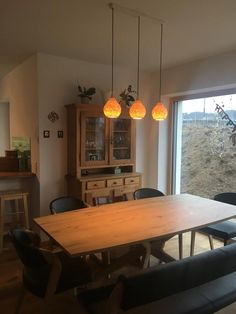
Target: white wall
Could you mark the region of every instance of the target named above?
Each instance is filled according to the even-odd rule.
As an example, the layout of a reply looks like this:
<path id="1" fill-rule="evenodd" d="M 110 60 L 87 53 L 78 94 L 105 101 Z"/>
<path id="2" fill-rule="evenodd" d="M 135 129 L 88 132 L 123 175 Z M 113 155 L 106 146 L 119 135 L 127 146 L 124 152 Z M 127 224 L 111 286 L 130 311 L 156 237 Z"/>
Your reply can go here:
<path id="1" fill-rule="evenodd" d="M 190 63 L 185 64 L 165 71 L 163 77 L 163 95 L 173 96 L 187 94 L 195 93 L 199 93 L 218 90 L 222 89 L 235 88 L 236 86 L 236 51 L 231 52 Z"/>
<path id="2" fill-rule="evenodd" d="M 92 100 L 96 103 L 103 105 L 105 100 L 105 96 L 109 95 L 111 83 L 111 66 L 96 64 L 70 59 L 52 56 L 40 53 L 30 58 L 16 68 L 5 77 L 0 83 L 0 101 L 8 101 L 10 104 L 10 136 L 26 136 L 31 138 L 32 160 L 32 171 L 36 173 L 39 180 L 40 210 L 41 215 L 49 214 L 49 202 L 54 198 L 62 195 L 66 193 L 67 152 L 66 115 L 65 104 L 78 102 L 78 84 L 88 87 L 93 86 L 97 89 L 96 97 Z M 147 141 L 146 134 L 150 131 L 149 118 L 137 122 L 137 138 L 136 153 L 137 165 L 136 170 L 143 173 L 143 186 L 155 186 L 149 176 L 148 167 L 150 168 L 149 150 L 151 137 L 149 136 Z M 115 68 L 114 75 L 114 88 L 116 96 L 130 84 L 136 89 L 136 69 Z M 140 96 L 147 108 L 151 98 L 150 77 L 142 72 L 140 78 Z M 51 111 L 55 111 L 59 116 L 59 120 L 54 123 L 49 121 L 48 115 Z M 43 130 L 50 130 L 50 139 L 43 138 Z M 57 138 L 57 130 L 64 130 L 64 139 Z M 155 163 L 154 159 L 155 155 L 151 152 L 151 157 Z M 152 171 L 152 175 L 155 182 L 155 176 Z"/>
<path id="3" fill-rule="evenodd" d="M 66 134 L 66 117 L 65 104 L 77 102 L 78 84 L 89 87 L 94 85 L 98 92 L 94 101 L 102 105 L 104 102 L 103 93 L 107 94 L 110 89 L 111 73 L 111 67 L 100 64 L 94 64 L 86 62 L 42 54 L 38 54 L 27 60 L 4 78 L 0 85 L 0 101 L 9 101 L 10 105 L 11 136 L 30 136 L 32 141 L 32 149 L 33 171 L 37 170 L 40 182 L 40 207 L 41 215 L 49 214 L 48 205 L 51 199 L 65 193 L 66 187 L 64 176 L 66 175 L 66 151 L 67 147 Z M 137 149 L 136 153 L 137 165 L 137 171 L 143 172 L 143 186 L 159 187 L 164 192 L 168 192 L 169 182 L 169 174 L 171 166 L 169 158 L 171 122 L 170 115 L 167 121 L 158 123 L 151 119 L 151 110 L 157 97 L 158 76 L 141 73 L 140 96 L 147 108 L 147 116 L 142 120 L 137 122 Z M 227 54 L 180 66 L 164 71 L 163 76 L 163 96 L 167 105 L 171 98 L 178 95 L 195 94 L 207 91 L 225 90 L 236 86 L 236 52 Z M 114 87 L 117 95 L 130 84 L 136 87 L 136 69 L 115 68 L 114 77 Z M 51 111 L 57 111 L 60 120 L 54 123 L 50 122 L 47 117 Z M 48 139 L 43 139 L 43 130 L 50 130 L 52 136 Z M 57 139 L 57 130 L 64 130 L 64 139 Z"/>
<path id="4" fill-rule="evenodd" d="M 38 54 L 38 90 L 39 112 L 39 131 L 40 161 L 40 192 L 41 214 L 44 215 L 49 213 L 48 205 L 51 200 L 66 193 L 66 183 L 65 176 L 67 172 L 67 167 L 66 152 L 67 148 L 66 129 L 66 115 L 65 104 L 78 103 L 78 85 L 89 87 L 93 86 L 98 90 L 93 102 L 103 105 L 105 100 L 102 94 L 108 94 L 111 82 L 111 66 L 99 64 L 94 64 L 82 61 L 70 59 L 43 54 Z M 146 169 L 147 165 L 147 156 L 149 153 L 146 144 L 146 123 L 145 120 L 137 122 L 137 171 L 143 172 L 143 185 L 148 184 L 148 178 Z M 115 68 L 114 75 L 114 88 L 116 96 L 131 83 L 135 89 L 136 83 L 136 71 L 131 69 Z M 149 102 L 150 96 L 149 77 L 141 73 L 141 86 L 140 95 L 145 103 Z M 54 123 L 50 122 L 47 117 L 51 111 L 57 112 L 59 116 L 59 120 Z M 43 138 L 43 130 L 49 130 L 51 135 L 49 139 Z M 64 139 L 58 139 L 57 135 L 58 130 L 64 130 Z"/>
<path id="5" fill-rule="evenodd" d="M 225 54 L 186 64 L 173 68 L 164 71 L 163 76 L 163 96 L 162 96 L 167 104 L 171 104 L 172 100 L 178 97 L 190 97 L 194 94 L 196 98 L 207 94 L 210 95 L 236 92 L 236 51 Z M 158 185 L 161 185 L 164 191 L 170 192 L 170 176 L 171 160 L 170 156 L 171 146 L 171 106 L 170 108 L 170 113 L 167 121 L 159 130 L 159 134 L 158 134 L 160 141 L 158 148 L 162 153 L 155 156 L 158 161 Z M 156 76 L 155 74 L 151 77 L 155 80 Z"/>

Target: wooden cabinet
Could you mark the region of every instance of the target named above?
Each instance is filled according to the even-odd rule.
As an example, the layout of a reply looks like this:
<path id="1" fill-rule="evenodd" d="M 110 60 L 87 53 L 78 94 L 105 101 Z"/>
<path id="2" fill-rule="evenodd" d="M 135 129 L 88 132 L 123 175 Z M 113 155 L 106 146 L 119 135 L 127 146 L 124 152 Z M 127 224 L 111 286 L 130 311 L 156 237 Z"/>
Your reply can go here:
<path id="1" fill-rule="evenodd" d="M 115 119 L 107 119 L 99 113 L 95 113 L 86 111 L 81 113 L 81 167 L 87 166 L 108 165 L 133 164 L 134 162 L 135 153 L 132 138 L 135 139 L 135 127 L 134 122 L 130 118 L 125 116 Z"/>
<path id="2" fill-rule="evenodd" d="M 123 110 L 122 115 L 116 119 L 107 119 L 102 112 L 102 106 L 94 105 L 77 105 L 74 104 L 66 106 L 67 110 L 68 144 L 68 193 L 86 200 L 90 190 L 98 196 L 105 192 L 113 191 L 114 193 L 118 193 L 118 189 L 122 193 L 129 191 L 130 194 L 141 185 L 141 175 L 135 172 L 135 144 L 136 140 L 135 131 L 135 121 L 130 118 L 127 111 Z"/>

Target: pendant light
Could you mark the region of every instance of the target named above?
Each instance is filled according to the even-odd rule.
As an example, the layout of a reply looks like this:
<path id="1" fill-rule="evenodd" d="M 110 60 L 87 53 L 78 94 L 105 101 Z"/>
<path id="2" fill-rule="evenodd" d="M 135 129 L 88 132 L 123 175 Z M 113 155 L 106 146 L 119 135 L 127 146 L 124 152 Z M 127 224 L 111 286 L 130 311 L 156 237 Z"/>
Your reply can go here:
<path id="1" fill-rule="evenodd" d="M 154 120 L 158 121 L 162 121 L 166 119 L 168 114 L 167 108 L 165 106 L 161 101 L 161 96 L 162 78 L 162 51 L 163 33 L 163 24 L 161 23 L 160 42 L 160 69 L 159 88 L 159 100 L 152 110 L 152 116 Z"/>
<path id="2" fill-rule="evenodd" d="M 109 118 L 117 118 L 120 116 L 121 112 L 121 107 L 119 103 L 117 101 L 113 94 L 113 80 L 114 74 L 113 76 L 114 68 L 114 8 L 111 4 L 112 16 L 112 76 L 111 97 L 108 99 L 103 108 L 104 115 Z"/>
<path id="3" fill-rule="evenodd" d="M 144 106 L 139 98 L 139 75 L 140 57 L 140 16 L 138 16 L 138 53 L 137 72 L 137 98 L 133 104 L 131 106 L 129 110 L 129 115 L 130 113 L 131 118 L 140 120 L 141 119 L 146 115 L 146 111 L 145 106 Z"/>

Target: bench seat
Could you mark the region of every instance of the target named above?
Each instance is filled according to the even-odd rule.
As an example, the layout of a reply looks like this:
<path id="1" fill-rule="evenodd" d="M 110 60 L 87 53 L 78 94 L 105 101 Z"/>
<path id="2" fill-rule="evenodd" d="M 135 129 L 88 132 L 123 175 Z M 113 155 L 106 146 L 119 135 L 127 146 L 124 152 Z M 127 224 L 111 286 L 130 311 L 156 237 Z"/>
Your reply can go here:
<path id="1" fill-rule="evenodd" d="M 206 252 L 177 261 L 150 268 L 131 276 L 120 276 L 116 284 L 107 288 L 103 288 L 90 292 L 85 293 L 80 296 L 81 300 L 85 300 L 90 313 L 113 314 L 123 313 L 132 314 L 181 314 L 185 313 L 194 314 L 212 314 L 236 301 L 236 243 L 221 248 Z"/>

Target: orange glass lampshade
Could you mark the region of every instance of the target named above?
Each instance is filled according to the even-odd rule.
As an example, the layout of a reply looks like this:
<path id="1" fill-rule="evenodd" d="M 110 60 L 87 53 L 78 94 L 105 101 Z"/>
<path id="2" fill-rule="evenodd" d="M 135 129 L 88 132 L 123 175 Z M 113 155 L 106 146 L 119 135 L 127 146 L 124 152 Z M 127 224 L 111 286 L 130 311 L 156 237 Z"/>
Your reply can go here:
<path id="1" fill-rule="evenodd" d="M 168 110 L 167 109 L 162 102 L 158 102 L 154 107 L 152 110 L 152 116 L 154 120 L 158 121 L 162 121 L 166 119 L 168 114 Z"/>
<path id="2" fill-rule="evenodd" d="M 134 119 L 139 119 L 137 120 L 144 118 L 145 114 L 146 116 L 146 111 L 145 107 L 139 99 L 137 99 L 131 106 L 129 110 L 129 115 Z"/>
<path id="3" fill-rule="evenodd" d="M 112 97 L 108 99 L 103 108 L 104 115 L 109 118 L 118 118 L 120 116 L 121 112 L 121 107 L 120 105 L 115 98 L 116 97 Z"/>

